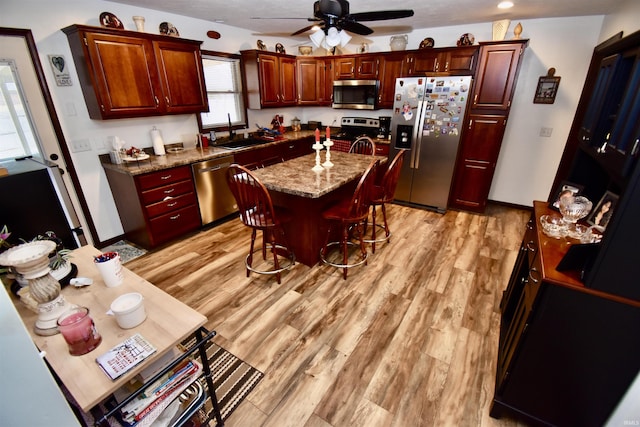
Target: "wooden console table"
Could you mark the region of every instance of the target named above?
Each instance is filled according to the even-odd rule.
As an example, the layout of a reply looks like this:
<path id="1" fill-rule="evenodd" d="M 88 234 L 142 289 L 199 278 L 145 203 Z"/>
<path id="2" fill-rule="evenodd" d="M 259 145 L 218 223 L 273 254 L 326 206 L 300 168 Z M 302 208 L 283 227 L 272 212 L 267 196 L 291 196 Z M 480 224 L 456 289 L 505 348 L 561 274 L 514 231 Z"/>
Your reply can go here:
<path id="1" fill-rule="evenodd" d="M 192 334 L 196 333 L 201 338 L 200 328 L 205 324 L 207 318 L 129 270 L 123 267 L 124 283 L 116 287 L 107 288 L 93 262 L 93 256 L 101 252 L 92 246 L 84 246 L 73 251 L 70 261 L 78 267 L 78 277 L 87 277 L 93 279 L 93 285 L 79 288 L 70 285 L 64 288 L 62 292 L 67 302 L 88 307 L 97 329 L 102 337 L 102 343 L 94 350 L 82 356 L 70 356 L 66 342 L 61 335 L 45 336 L 36 335 L 32 330 L 38 316 L 18 302 L 16 306 L 37 347 L 46 353 L 45 357 L 51 368 L 63 383 L 82 410 L 87 412 L 130 380 L 143 369 L 179 344 Z M 136 333 L 142 334 L 158 351 L 147 359 L 116 380 L 111 380 L 102 370 L 96 362 L 96 358 Z M 143 295 L 147 318 L 143 323 L 132 329 L 122 329 L 117 325 L 115 317 L 107 314 L 111 303 L 118 296 L 130 292 L 138 292 Z M 207 371 L 209 366 L 202 366 Z"/>

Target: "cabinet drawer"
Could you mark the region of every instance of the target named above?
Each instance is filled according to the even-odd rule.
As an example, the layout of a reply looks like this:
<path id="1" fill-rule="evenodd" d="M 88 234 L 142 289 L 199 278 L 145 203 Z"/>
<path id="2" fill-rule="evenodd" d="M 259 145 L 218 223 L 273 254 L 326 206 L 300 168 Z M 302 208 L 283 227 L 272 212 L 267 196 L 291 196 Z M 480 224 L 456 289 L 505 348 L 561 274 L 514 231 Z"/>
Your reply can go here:
<path id="1" fill-rule="evenodd" d="M 180 181 L 188 180 L 192 179 L 191 169 L 187 166 L 183 166 L 147 174 L 138 177 L 139 186 L 142 191 Z"/>
<path id="2" fill-rule="evenodd" d="M 152 218 L 196 204 L 196 198 L 195 193 L 191 192 L 175 197 L 171 197 L 156 203 L 151 204 L 146 207 L 147 214 L 149 218 Z"/>
<path id="3" fill-rule="evenodd" d="M 141 199 L 144 205 L 148 205 L 162 201 L 169 197 L 176 197 L 185 194 L 190 193 L 194 191 L 193 183 L 190 181 L 184 181 L 152 189 L 141 193 Z"/>
<path id="4" fill-rule="evenodd" d="M 197 205 L 193 205 L 150 219 L 150 227 L 155 245 L 181 235 L 189 231 L 198 229 L 201 224 L 200 214 Z"/>
<path id="5" fill-rule="evenodd" d="M 376 144 L 375 147 L 375 155 L 380 156 L 388 156 L 389 152 L 390 145 L 388 144 Z"/>

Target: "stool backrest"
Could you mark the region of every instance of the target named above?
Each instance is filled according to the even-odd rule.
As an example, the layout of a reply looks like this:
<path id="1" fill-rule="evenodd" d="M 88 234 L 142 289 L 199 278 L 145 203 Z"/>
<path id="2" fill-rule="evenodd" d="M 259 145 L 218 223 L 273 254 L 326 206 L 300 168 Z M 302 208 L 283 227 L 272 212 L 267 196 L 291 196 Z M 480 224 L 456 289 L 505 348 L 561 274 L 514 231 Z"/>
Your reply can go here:
<path id="1" fill-rule="evenodd" d="M 375 155 L 375 144 L 371 138 L 364 136 L 357 138 L 351 146 L 349 152 L 358 154 Z"/>
<path id="2" fill-rule="evenodd" d="M 274 226 L 277 220 L 275 216 L 271 198 L 267 188 L 257 179 L 250 170 L 237 164 L 232 164 L 227 171 L 227 182 L 232 193 L 238 205 L 241 220 L 246 226 L 257 228 L 262 228 Z"/>
<path id="3" fill-rule="evenodd" d="M 370 205 L 373 186 L 375 182 L 376 170 L 379 164 L 379 160 L 374 160 L 369 165 L 363 174 L 355 190 L 351 200 L 348 216 L 350 220 L 364 220 L 368 215 Z"/>
<path id="4" fill-rule="evenodd" d="M 382 179 L 381 186 L 383 188 L 381 201 L 385 203 L 393 200 L 399 178 L 400 173 L 402 169 L 405 154 L 408 149 L 401 149 L 396 155 L 387 169 Z"/>

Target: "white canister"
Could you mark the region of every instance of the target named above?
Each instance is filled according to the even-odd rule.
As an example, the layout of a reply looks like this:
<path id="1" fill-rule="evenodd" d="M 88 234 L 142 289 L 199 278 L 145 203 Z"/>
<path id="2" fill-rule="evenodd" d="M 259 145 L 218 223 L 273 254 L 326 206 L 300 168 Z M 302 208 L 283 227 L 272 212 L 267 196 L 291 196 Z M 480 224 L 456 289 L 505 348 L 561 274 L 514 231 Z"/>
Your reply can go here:
<path id="1" fill-rule="evenodd" d="M 114 315 L 119 326 L 124 329 L 129 329 L 137 326 L 143 322 L 146 318 L 146 313 L 143 302 L 143 296 L 139 293 L 128 293 L 120 296 L 112 302 L 110 308 Z"/>
<path id="2" fill-rule="evenodd" d="M 408 42 L 408 35 L 404 34 L 406 35 L 402 35 L 392 36 L 390 40 L 390 46 L 392 51 L 398 51 L 405 50 Z"/>
<path id="3" fill-rule="evenodd" d="M 153 144 L 154 154 L 160 156 L 165 155 L 165 149 L 163 140 L 160 131 L 154 126 L 150 132 L 151 139 Z"/>

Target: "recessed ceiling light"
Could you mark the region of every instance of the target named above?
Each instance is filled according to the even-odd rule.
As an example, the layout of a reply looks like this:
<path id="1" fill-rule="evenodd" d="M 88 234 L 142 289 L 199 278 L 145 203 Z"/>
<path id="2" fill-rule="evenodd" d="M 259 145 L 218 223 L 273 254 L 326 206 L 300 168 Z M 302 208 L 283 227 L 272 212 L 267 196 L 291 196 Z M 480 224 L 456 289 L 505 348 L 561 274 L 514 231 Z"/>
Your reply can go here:
<path id="1" fill-rule="evenodd" d="M 502 9 L 506 9 L 510 8 L 514 6 L 513 2 L 509 1 L 503 1 L 498 4 L 498 8 Z"/>
<path id="2" fill-rule="evenodd" d="M 214 22 L 217 23 L 223 23 L 226 21 L 223 19 L 215 19 Z"/>

